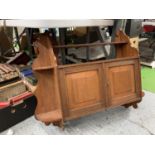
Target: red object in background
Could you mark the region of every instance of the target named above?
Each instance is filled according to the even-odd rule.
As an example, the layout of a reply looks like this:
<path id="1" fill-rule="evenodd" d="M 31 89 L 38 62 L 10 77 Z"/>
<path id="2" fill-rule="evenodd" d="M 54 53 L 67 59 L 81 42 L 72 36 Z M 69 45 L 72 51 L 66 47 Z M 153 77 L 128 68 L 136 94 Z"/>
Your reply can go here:
<path id="1" fill-rule="evenodd" d="M 23 100 L 29 97 L 33 96 L 34 95 L 30 92 L 26 92 L 22 94 L 21 94 L 10 99 L 10 103 L 13 104 L 17 104 L 15 103 L 21 100 Z"/>
<path id="2" fill-rule="evenodd" d="M 143 31 L 146 32 L 154 32 L 155 30 L 155 26 L 149 25 L 144 25 L 143 27 Z"/>
<path id="3" fill-rule="evenodd" d="M 29 97 L 33 96 L 34 95 L 30 92 L 26 92 L 24 93 L 19 95 L 11 98 L 9 101 L 4 102 L 0 102 L 0 109 L 6 107 L 17 103 L 18 101 L 23 100 Z"/>
<path id="4" fill-rule="evenodd" d="M 0 108 L 2 108 L 6 107 L 10 105 L 10 102 L 8 101 L 4 102 L 0 102 Z"/>

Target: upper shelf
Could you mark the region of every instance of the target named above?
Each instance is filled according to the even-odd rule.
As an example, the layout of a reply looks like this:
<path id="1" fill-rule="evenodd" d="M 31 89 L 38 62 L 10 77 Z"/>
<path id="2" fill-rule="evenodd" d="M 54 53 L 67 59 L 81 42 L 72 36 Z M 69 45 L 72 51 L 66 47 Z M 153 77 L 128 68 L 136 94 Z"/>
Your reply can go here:
<path id="1" fill-rule="evenodd" d="M 115 45 L 126 44 L 129 42 L 125 41 L 120 41 L 118 42 L 107 42 L 93 43 L 78 44 L 74 44 L 62 45 L 56 45 L 52 47 L 55 48 L 75 48 L 86 47 L 97 46 L 104 45 L 102 46 L 107 45 Z"/>
<path id="2" fill-rule="evenodd" d="M 114 20 L 95 19 L 88 19 L 84 20 L 0 20 L 0 26 L 4 26 L 4 25 L 8 27 L 19 27 L 36 28 L 55 28 L 60 27 L 58 28 L 73 27 L 79 27 L 96 26 L 112 26 L 114 22 Z"/>

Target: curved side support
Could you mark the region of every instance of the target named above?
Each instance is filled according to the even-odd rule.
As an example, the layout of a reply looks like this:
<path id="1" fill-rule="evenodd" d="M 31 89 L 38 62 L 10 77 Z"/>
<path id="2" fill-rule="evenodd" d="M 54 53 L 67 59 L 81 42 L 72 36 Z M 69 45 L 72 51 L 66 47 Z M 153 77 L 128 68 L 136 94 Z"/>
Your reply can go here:
<path id="1" fill-rule="evenodd" d="M 54 54 L 51 41 L 48 35 L 40 35 L 37 39 L 34 44 L 37 57 L 34 61 L 32 67 L 38 80 L 37 86 L 34 92 L 35 97 L 36 96 L 38 103 L 35 112 L 35 118 L 45 123 L 51 123 L 61 121 L 63 121 L 61 106 L 59 90 L 58 83 L 57 67 L 57 63 L 56 58 Z"/>
<path id="2" fill-rule="evenodd" d="M 116 47 L 116 57 L 119 58 L 126 57 L 139 56 L 139 53 L 137 49 L 133 47 L 131 47 L 130 41 L 128 36 L 123 33 L 124 32 L 120 30 L 120 31 L 117 32 L 116 35 L 115 41 L 126 41 L 127 43 L 128 44 L 118 45 Z"/>

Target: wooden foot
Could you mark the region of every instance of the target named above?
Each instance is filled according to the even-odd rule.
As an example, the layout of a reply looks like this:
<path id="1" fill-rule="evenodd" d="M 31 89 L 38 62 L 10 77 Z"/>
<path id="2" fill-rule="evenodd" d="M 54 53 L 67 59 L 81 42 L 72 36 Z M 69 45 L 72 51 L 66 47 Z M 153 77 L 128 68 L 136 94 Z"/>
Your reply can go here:
<path id="1" fill-rule="evenodd" d="M 129 108 L 129 105 L 122 105 L 126 108 Z"/>
<path id="2" fill-rule="evenodd" d="M 53 122 L 54 127 L 55 126 L 59 126 L 59 122 Z"/>
<path id="3" fill-rule="evenodd" d="M 133 103 L 133 108 L 137 109 L 138 107 L 137 103 L 135 103 L 134 105 Z"/>
<path id="4" fill-rule="evenodd" d="M 63 121 L 56 121 L 58 122 L 54 122 L 53 125 L 56 126 L 60 127 L 63 131 L 64 129 L 64 125 Z"/>
<path id="5" fill-rule="evenodd" d="M 130 104 L 129 104 L 122 105 L 126 108 L 128 108 L 132 105 Z"/>
<path id="6" fill-rule="evenodd" d="M 126 108 L 130 108 L 128 107 L 133 106 L 133 108 L 137 109 L 138 108 L 138 104 L 136 103 L 130 103 L 132 104 L 128 104 L 122 105 Z"/>
<path id="7" fill-rule="evenodd" d="M 49 122 L 46 122 L 45 125 L 48 126 L 52 123 Z"/>

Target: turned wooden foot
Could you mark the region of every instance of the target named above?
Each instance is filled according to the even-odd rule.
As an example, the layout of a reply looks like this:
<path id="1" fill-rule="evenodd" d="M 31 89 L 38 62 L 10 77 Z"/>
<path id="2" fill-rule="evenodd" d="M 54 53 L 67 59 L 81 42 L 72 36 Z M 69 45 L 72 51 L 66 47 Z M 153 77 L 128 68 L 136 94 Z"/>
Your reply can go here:
<path id="1" fill-rule="evenodd" d="M 52 123 L 49 122 L 46 122 L 45 125 L 48 126 Z"/>
<path id="2" fill-rule="evenodd" d="M 137 109 L 138 107 L 137 103 L 135 103 L 134 105 L 133 103 L 133 108 Z"/>
<path id="3" fill-rule="evenodd" d="M 122 106 L 126 107 L 124 108 L 129 108 L 130 105 L 127 104 Z"/>
<path id="4" fill-rule="evenodd" d="M 59 123 L 61 122 L 53 122 L 54 127 L 55 126 L 59 126 Z"/>
<path id="5" fill-rule="evenodd" d="M 64 130 L 64 125 L 63 121 L 58 121 L 53 123 L 54 126 L 57 126 L 63 129 L 61 130 Z"/>
<path id="6" fill-rule="evenodd" d="M 138 104 L 136 103 L 130 103 L 132 104 L 128 104 L 122 105 L 126 108 L 130 108 L 128 107 L 133 106 L 133 108 L 137 109 L 138 108 Z"/>

